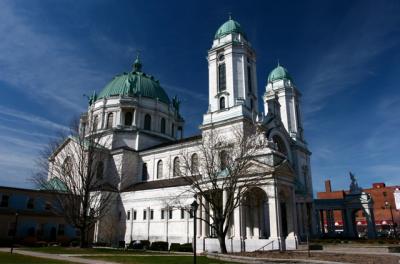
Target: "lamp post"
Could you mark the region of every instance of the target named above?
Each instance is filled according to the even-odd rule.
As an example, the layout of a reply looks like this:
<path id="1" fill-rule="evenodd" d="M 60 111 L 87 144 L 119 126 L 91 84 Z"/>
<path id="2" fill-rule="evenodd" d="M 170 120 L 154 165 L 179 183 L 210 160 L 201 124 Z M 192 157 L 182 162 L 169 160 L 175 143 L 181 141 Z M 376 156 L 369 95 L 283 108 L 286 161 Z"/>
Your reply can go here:
<path id="1" fill-rule="evenodd" d="M 396 225 L 394 221 L 394 218 L 391 204 L 387 201 L 385 201 L 385 208 L 388 208 L 390 211 L 392 223 L 394 235 L 394 238 L 397 238 Z"/>
<path id="2" fill-rule="evenodd" d="M 18 221 L 18 217 L 19 215 L 17 211 L 15 214 L 15 227 L 13 237 L 13 241 L 11 247 L 11 253 L 10 251 L 11 255 L 13 253 L 14 245 L 16 239 L 17 231 Z"/>
<path id="3" fill-rule="evenodd" d="M 197 219 L 196 215 L 197 215 L 198 204 L 196 200 L 194 200 L 191 205 L 191 207 L 193 215 L 193 263 L 196 264 L 196 245 L 197 240 L 196 242 L 197 233 L 196 235 L 197 227 Z"/>

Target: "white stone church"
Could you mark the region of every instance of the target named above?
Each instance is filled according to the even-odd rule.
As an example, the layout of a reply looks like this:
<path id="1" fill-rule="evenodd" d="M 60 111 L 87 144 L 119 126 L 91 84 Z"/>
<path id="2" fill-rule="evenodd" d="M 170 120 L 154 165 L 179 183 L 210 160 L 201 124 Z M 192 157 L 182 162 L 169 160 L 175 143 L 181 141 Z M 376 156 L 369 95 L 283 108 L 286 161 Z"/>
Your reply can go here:
<path id="1" fill-rule="evenodd" d="M 119 191 L 107 216 L 96 224 L 94 232 L 94 242 L 105 241 L 111 235 L 114 241 L 124 241 L 128 243 L 133 240 L 167 241 L 171 243 L 193 243 L 193 217 L 187 210 L 169 205 L 168 201 L 189 183 L 175 176 L 174 169 L 179 163 L 182 150 L 190 151 L 193 159 L 202 158 L 194 151 L 202 138 L 202 133 L 214 127 L 229 134 L 232 126 L 241 126 L 247 122 L 256 123 L 264 128 L 266 142 L 265 153 L 273 160 L 287 160 L 284 167 L 266 165 L 264 173 L 264 181 L 251 190 L 251 202 L 247 205 L 241 205 L 235 209 L 226 240 L 227 251 L 253 251 L 261 248 L 265 250 L 282 248 L 295 249 L 300 241 L 313 231 L 312 203 L 313 195 L 310 161 L 311 153 L 304 138 L 300 103 L 301 95 L 288 71 L 279 65 L 269 73 L 263 97 L 258 97 L 256 69 L 256 54 L 240 24 L 231 18 L 217 30 L 207 57 L 209 74 L 209 106 L 197 106 L 208 110 L 204 114 L 199 135 L 187 138 L 183 136 L 185 122 L 179 110 L 179 100 L 170 98 L 161 85 L 153 76 L 143 71 L 141 61 L 137 57 L 132 71 L 115 76 L 99 94 L 93 96 L 87 112 L 80 121 L 91 119 L 96 127 L 111 143 L 107 145 L 107 159 L 99 164 L 102 176 Z M 197 220 L 197 251 L 218 251 L 219 245 L 210 226 L 205 222 Z M 199 207 L 197 215 L 206 218 L 208 214 L 205 205 Z M 190 205 L 194 197 L 189 195 L 181 197 L 183 204 Z M 259 109 L 259 100 L 263 100 L 264 109 Z"/>

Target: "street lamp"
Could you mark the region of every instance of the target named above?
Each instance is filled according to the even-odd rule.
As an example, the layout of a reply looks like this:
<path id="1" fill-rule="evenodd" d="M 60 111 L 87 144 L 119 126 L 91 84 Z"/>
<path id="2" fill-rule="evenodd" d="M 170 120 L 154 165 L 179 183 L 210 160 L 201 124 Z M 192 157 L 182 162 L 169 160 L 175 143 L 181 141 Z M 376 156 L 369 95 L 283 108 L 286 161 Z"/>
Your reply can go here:
<path id="1" fill-rule="evenodd" d="M 11 252 L 10 252 L 12 255 L 13 251 L 13 250 L 15 242 L 17 231 L 18 221 L 18 217 L 19 215 L 17 211 L 15 214 L 15 227 L 13 237 L 13 241 L 11 247 Z"/>
<path id="2" fill-rule="evenodd" d="M 397 238 L 396 225 L 394 221 L 394 218 L 391 204 L 387 201 L 385 201 L 385 208 L 388 208 L 390 211 L 392 223 L 394 235 L 395 238 Z"/>
<path id="3" fill-rule="evenodd" d="M 198 204 L 196 200 L 196 199 L 192 202 L 191 207 L 193 215 L 193 263 L 196 264 L 196 245 L 197 240 L 196 242 L 197 233 L 196 235 L 197 227 L 197 216 L 196 218 L 197 213 L 196 213 L 198 208 Z"/>

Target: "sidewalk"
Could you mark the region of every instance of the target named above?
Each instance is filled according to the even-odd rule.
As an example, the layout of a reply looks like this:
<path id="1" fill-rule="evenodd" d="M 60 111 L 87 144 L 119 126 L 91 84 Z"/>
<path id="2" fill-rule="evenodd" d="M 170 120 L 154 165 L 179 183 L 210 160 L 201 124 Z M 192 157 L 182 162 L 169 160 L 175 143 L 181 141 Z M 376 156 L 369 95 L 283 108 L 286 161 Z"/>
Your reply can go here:
<path id="1" fill-rule="evenodd" d="M 104 261 L 95 259 L 87 259 L 69 255 L 65 254 L 53 254 L 37 252 L 23 250 L 15 249 L 13 251 L 14 253 L 24 255 L 36 257 L 50 259 L 59 260 L 78 263 L 89 264 L 119 264 L 115 262 Z M 0 248 L 1 253 L 2 252 L 10 252 L 10 248 Z"/>

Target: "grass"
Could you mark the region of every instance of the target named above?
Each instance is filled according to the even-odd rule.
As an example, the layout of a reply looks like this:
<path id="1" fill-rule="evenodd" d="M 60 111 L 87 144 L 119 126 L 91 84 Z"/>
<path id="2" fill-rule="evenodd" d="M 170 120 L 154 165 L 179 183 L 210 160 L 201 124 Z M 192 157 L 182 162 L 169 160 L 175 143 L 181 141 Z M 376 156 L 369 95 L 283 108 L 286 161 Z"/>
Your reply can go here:
<path id="1" fill-rule="evenodd" d="M 33 264 L 65 264 L 72 263 L 74 262 L 61 261 L 35 257 L 22 255 L 18 254 L 13 254 L 2 252 L 0 252 L 0 263 L 15 264 L 28 264 L 26 263 Z"/>
<path id="2" fill-rule="evenodd" d="M 27 250 L 37 252 L 53 254 L 142 254 L 140 255 L 147 254 L 151 254 L 151 253 L 139 251 L 127 250 L 123 250 L 107 248 L 87 248 L 69 247 L 53 246 L 51 247 L 42 247 L 22 248 L 19 249 L 23 250 Z"/>
<path id="3" fill-rule="evenodd" d="M 97 256 L 99 257 L 94 256 L 92 257 L 84 257 L 86 258 L 95 259 L 114 262 L 128 264 L 158 264 L 156 263 L 165 264 L 177 264 L 175 263 L 184 264 L 189 264 L 193 263 L 193 256 Z M 214 264 L 229 263 L 227 262 L 222 262 L 218 260 L 211 259 L 204 256 L 197 256 L 197 264 Z"/>

